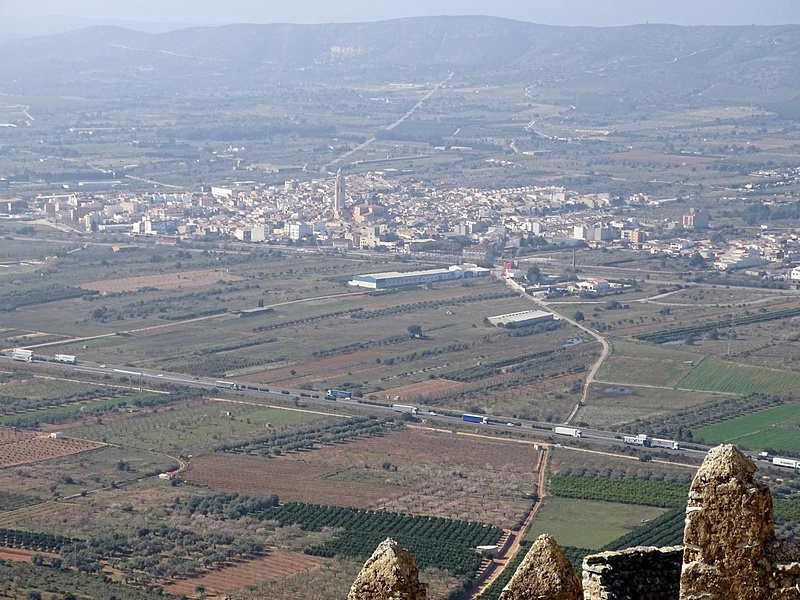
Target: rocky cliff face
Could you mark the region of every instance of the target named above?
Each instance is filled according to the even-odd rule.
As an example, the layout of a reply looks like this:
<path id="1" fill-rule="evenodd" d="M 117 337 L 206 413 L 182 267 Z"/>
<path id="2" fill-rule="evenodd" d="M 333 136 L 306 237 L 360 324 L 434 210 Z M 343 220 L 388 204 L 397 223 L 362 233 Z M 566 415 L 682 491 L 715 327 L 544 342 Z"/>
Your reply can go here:
<path id="1" fill-rule="evenodd" d="M 541 535 L 535 540 L 518 569 L 501 593 L 500 600 L 582 600 L 583 594 L 580 579 L 556 541 L 549 535 Z"/>
<path id="2" fill-rule="evenodd" d="M 401 547 L 392 538 L 386 538 L 377 548 L 373 554 L 365 563 L 361 571 L 353 584 L 348 595 L 348 600 L 427 600 L 426 585 L 419 583 L 419 573 L 413 556 L 405 549 Z"/>

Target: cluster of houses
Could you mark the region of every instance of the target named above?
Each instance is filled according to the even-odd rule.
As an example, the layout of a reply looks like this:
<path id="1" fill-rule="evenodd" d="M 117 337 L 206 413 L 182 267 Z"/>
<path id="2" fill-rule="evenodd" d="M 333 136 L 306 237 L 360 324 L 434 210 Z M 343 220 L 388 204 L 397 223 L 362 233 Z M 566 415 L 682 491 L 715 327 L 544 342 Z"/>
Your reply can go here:
<path id="1" fill-rule="evenodd" d="M 702 238 L 710 223 L 710 213 L 700 208 L 676 213 L 673 221 L 655 223 L 620 217 L 609 210 L 614 205 L 660 205 L 643 194 L 611 199 L 610 194 L 582 194 L 562 188 L 533 186 L 492 190 L 468 188 L 441 189 L 418 182 L 399 181 L 385 171 L 307 181 L 288 180 L 283 186 L 261 186 L 254 182 L 239 182 L 229 187 L 211 187 L 199 192 L 157 192 L 146 194 L 73 192 L 28 199 L 5 199 L 0 206 L 0 212 L 23 217 L 32 214 L 66 227 L 101 234 L 155 236 L 163 240 L 233 240 L 245 243 L 307 244 L 342 252 L 354 249 L 373 249 L 406 254 L 440 253 L 460 262 L 481 264 L 503 256 L 524 254 L 526 248 L 547 243 L 564 246 L 619 247 L 665 256 L 690 256 L 721 270 L 756 270 L 770 263 L 783 263 L 796 257 L 800 245 L 795 235 L 766 231 L 750 240 L 714 242 Z"/>

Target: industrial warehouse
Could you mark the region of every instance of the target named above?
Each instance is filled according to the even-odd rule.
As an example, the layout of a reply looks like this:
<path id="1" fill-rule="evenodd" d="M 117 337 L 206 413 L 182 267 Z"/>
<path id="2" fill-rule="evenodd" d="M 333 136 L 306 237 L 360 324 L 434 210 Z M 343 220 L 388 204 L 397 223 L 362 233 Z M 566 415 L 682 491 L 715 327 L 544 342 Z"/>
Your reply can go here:
<path id="1" fill-rule="evenodd" d="M 500 327 L 519 327 L 533 325 L 543 322 L 555 320 L 554 314 L 545 311 L 533 310 L 510 313 L 503 315 L 488 317 L 487 320 L 493 325 Z"/>
<path id="2" fill-rule="evenodd" d="M 407 286 L 420 285 L 439 282 L 453 281 L 462 279 L 488 276 L 491 270 L 475 266 L 461 266 L 456 265 L 446 268 L 432 269 L 419 271 L 399 272 L 394 271 L 389 272 L 359 275 L 354 276 L 349 285 L 373 289 L 388 289 Z"/>

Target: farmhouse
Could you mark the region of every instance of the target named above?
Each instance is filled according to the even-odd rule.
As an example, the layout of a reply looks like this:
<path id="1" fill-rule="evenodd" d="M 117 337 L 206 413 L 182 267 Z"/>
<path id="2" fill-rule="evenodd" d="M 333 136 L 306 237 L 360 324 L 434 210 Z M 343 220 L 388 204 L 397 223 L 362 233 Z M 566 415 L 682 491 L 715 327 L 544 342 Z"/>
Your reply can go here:
<path id="1" fill-rule="evenodd" d="M 490 323 L 498 327 L 518 327 L 527 326 L 554 320 L 555 318 L 553 314 L 545 311 L 531 310 L 506 314 L 486 318 Z"/>
<path id="2" fill-rule="evenodd" d="M 388 272 L 359 275 L 354 276 L 349 285 L 373 289 L 388 289 L 400 287 L 448 281 L 484 276 L 489 275 L 489 270 L 478 267 L 464 267 L 455 265 L 448 268 L 433 269 L 418 271 L 402 272 Z"/>

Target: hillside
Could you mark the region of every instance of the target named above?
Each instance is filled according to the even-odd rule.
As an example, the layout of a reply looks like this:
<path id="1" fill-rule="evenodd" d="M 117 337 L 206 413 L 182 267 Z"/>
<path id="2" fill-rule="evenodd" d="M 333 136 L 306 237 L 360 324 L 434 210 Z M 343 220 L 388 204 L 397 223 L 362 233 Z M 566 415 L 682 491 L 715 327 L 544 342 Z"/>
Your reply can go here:
<path id="1" fill-rule="evenodd" d="M 556 27 L 489 17 L 430 17 L 355 24 L 299 25 L 236 25 L 191 28 L 165 33 L 153 33 L 103 26 L 1 44 L 0 73 L 11 93 L 29 93 L 54 85 L 84 93 L 95 84 L 124 83 L 146 87 L 173 84 L 187 90 L 208 84 L 211 77 L 216 84 L 263 85 L 271 82 L 334 81 L 418 81 L 455 71 L 460 79 L 489 84 L 513 82 L 611 95 L 621 102 L 650 104 L 666 101 L 684 102 L 715 85 L 736 86 L 740 89 L 773 90 L 790 97 L 800 88 L 800 26 L 692 27 L 645 25 L 612 28 Z"/>

